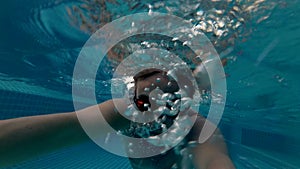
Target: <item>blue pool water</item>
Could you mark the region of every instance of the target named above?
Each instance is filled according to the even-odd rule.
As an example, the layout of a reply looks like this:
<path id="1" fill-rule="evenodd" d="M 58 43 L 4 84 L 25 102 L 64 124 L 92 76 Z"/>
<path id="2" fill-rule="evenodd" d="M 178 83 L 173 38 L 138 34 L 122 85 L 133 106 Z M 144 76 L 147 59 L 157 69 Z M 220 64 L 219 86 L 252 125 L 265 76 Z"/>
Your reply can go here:
<path id="1" fill-rule="evenodd" d="M 297 50 L 300 46 L 300 0 L 291 0 L 215 1 L 211 0 L 171 1 L 142 1 L 110 0 L 106 1 L 80 0 L 5 0 L 0 7 L 0 111 L 0 119 L 7 119 L 35 115 L 74 111 L 72 99 L 72 78 L 74 66 L 77 58 L 82 47 L 91 34 L 106 23 L 125 15 L 149 11 L 173 14 L 191 21 L 194 25 L 200 25 L 202 30 L 212 42 L 222 58 L 226 58 L 227 62 L 225 69 L 228 90 L 225 111 L 219 126 L 227 142 L 230 155 L 237 168 L 246 169 L 256 168 L 261 169 L 278 168 L 295 169 L 300 167 L 299 159 L 300 155 L 300 80 L 298 72 L 300 72 L 300 58 Z M 123 168 L 131 168 L 127 159 L 105 152 L 91 141 L 78 145 L 69 147 L 16 164 L 7 168 L 106 168 L 110 169 Z M 103 61 L 104 68 L 98 71 L 96 90 L 98 102 L 102 102 L 111 98 L 110 91 L 112 67 L 107 59 Z M 213 22 L 224 19 L 225 26 L 218 25 L 227 35 L 209 31 L 209 20 Z M 203 28 L 204 23 L 207 27 Z"/>

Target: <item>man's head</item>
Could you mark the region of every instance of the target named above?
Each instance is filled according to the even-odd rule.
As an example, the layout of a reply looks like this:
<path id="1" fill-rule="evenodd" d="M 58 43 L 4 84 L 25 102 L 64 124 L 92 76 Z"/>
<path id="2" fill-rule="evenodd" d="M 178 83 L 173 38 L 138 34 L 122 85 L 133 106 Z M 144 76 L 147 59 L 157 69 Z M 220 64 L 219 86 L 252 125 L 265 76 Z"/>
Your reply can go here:
<path id="1" fill-rule="evenodd" d="M 148 110 L 148 107 L 158 107 L 150 104 L 149 96 L 150 96 L 152 91 L 158 88 L 161 92 L 165 93 L 169 93 L 173 94 L 179 91 L 180 88 L 178 84 L 175 79 L 167 74 L 167 72 L 159 69 L 153 68 L 149 68 L 151 69 L 146 69 L 138 73 L 134 76 L 135 88 L 135 92 L 134 101 L 137 107 L 140 111 L 144 111 Z M 193 89 L 192 82 L 183 75 L 179 75 L 179 73 L 175 74 L 180 77 L 177 79 L 183 81 L 184 86 L 187 86 Z M 194 93 L 194 90 L 190 90 L 188 93 L 188 97 L 192 97 Z"/>

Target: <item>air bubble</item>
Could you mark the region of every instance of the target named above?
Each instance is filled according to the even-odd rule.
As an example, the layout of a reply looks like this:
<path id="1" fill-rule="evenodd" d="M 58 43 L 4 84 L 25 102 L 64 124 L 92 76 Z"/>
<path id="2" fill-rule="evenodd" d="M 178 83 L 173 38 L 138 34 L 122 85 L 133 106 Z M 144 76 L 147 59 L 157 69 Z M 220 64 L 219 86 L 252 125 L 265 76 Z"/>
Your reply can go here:
<path id="1" fill-rule="evenodd" d="M 170 116 L 174 116 L 178 114 L 180 112 L 177 110 L 170 110 L 168 115 Z"/>
<path id="2" fill-rule="evenodd" d="M 175 97 L 173 94 L 169 93 L 165 93 L 161 96 L 161 100 L 162 100 L 166 101 L 174 99 Z"/>
<path id="3" fill-rule="evenodd" d="M 181 99 L 182 105 L 181 103 L 180 110 L 180 111 L 184 111 L 188 109 L 189 109 L 192 104 L 192 102 L 191 98 L 187 97 L 185 97 Z"/>
<path id="4" fill-rule="evenodd" d="M 181 89 L 180 90 L 174 93 L 177 98 L 183 97 L 187 97 L 187 95 L 186 91 L 185 91 Z"/>
<path id="5" fill-rule="evenodd" d="M 181 101 L 180 103 L 181 100 L 179 98 L 178 100 L 176 100 L 171 108 L 171 110 L 177 110 L 180 106 Z"/>
<path id="6" fill-rule="evenodd" d="M 146 138 L 150 136 L 150 132 L 149 131 L 147 128 L 148 127 L 142 126 L 138 127 L 136 130 L 136 134 L 143 138 Z"/>
<path id="7" fill-rule="evenodd" d="M 163 106 L 162 106 L 158 108 L 160 109 L 159 110 L 161 114 L 167 114 L 168 115 L 170 111 L 167 107 Z"/>
<path id="8" fill-rule="evenodd" d="M 167 118 L 166 116 L 163 116 L 161 119 L 162 122 L 165 122 Z"/>
<path id="9" fill-rule="evenodd" d="M 135 152 L 131 149 L 130 149 L 127 151 L 131 154 L 133 154 Z"/>
<path id="10" fill-rule="evenodd" d="M 218 24 L 219 28 L 223 28 L 225 25 L 224 21 L 219 21 Z"/>
<path id="11" fill-rule="evenodd" d="M 202 16 L 204 13 L 204 11 L 200 10 L 201 11 L 197 11 L 196 13 L 198 16 Z"/>
<path id="12" fill-rule="evenodd" d="M 157 105 L 161 106 L 165 106 L 166 105 L 166 101 L 162 100 L 157 100 L 155 101 Z"/>
<path id="13" fill-rule="evenodd" d="M 166 133 L 167 129 L 166 124 L 161 124 L 161 127 L 164 133 L 165 131 Z"/>
<path id="14" fill-rule="evenodd" d="M 133 105 L 132 104 L 128 106 L 125 112 L 124 111 L 125 116 L 132 116 L 134 111 L 135 111 L 135 109 Z"/>
<path id="15" fill-rule="evenodd" d="M 152 144 L 158 146 L 162 146 L 162 141 L 161 143 L 162 139 L 160 137 L 156 136 L 152 136 L 148 138 L 147 141 Z"/>
<path id="16" fill-rule="evenodd" d="M 157 78 L 156 81 L 158 83 L 162 82 L 161 81 L 161 78 Z"/>

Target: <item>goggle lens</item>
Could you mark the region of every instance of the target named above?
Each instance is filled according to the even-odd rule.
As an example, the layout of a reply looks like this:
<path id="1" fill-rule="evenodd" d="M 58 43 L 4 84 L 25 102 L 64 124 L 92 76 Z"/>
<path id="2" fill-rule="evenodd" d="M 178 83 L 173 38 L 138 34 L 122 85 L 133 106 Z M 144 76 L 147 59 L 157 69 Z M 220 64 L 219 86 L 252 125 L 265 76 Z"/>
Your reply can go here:
<path id="1" fill-rule="evenodd" d="M 142 95 L 138 96 L 138 97 L 134 99 L 135 104 L 138 109 L 143 112 L 143 111 L 147 111 L 148 109 L 148 107 L 150 107 L 149 97 L 145 95 Z"/>

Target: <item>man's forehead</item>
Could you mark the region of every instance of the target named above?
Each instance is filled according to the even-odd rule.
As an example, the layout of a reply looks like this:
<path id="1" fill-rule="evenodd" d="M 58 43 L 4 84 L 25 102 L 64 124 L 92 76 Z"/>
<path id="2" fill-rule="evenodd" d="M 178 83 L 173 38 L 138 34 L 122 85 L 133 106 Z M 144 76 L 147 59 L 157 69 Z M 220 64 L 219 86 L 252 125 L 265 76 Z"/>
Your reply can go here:
<path id="1" fill-rule="evenodd" d="M 148 74 L 147 75 L 137 79 L 136 82 L 143 82 L 148 81 L 155 84 L 165 84 L 169 82 L 169 77 L 165 74 L 161 72 L 160 73 Z"/>
<path id="2" fill-rule="evenodd" d="M 154 75 L 159 74 L 164 75 L 162 74 L 167 74 L 167 73 L 159 69 L 153 68 L 149 68 L 151 69 L 145 69 L 139 72 L 133 77 L 135 81 L 142 79 L 147 79 L 145 78 L 150 77 Z"/>
<path id="3" fill-rule="evenodd" d="M 176 81 L 169 79 L 169 77 L 168 76 L 161 73 L 157 73 L 157 74 L 152 75 L 146 78 L 136 80 L 137 89 L 138 87 L 139 91 L 143 91 L 145 89 L 143 88 L 148 88 L 149 90 L 150 91 L 158 87 L 159 88 L 165 92 L 174 92 L 179 90 L 177 89 L 179 89 L 177 84 Z"/>

